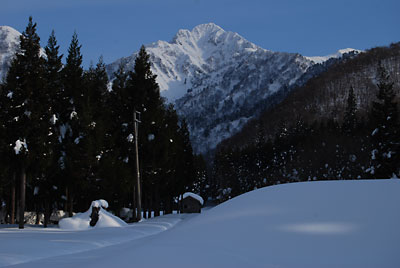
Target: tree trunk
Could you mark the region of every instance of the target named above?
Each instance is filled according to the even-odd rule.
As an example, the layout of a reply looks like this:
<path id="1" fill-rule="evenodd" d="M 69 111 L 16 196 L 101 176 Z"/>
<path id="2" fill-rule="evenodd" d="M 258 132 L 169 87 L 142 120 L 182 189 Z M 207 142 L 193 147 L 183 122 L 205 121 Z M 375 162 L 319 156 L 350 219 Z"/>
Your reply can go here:
<path id="1" fill-rule="evenodd" d="M 72 217 L 73 215 L 73 195 L 71 194 L 69 194 L 68 205 L 68 209 L 69 217 Z"/>
<path id="2" fill-rule="evenodd" d="M 178 214 L 181 214 L 182 213 L 183 205 L 183 194 L 181 194 L 179 199 L 178 202 Z"/>
<path id="3" fill-rule="evenodd" d="M 20 181 L 20 197 L 19 220 L 19 229 L 24 229 L 24 215 L 25 207 L 26 181 L 26 177 L 25 168 L 23 164 L 22 164 L 21 168 Z"/>
<path id="4" fill-rule="evenodd" d="M 44 210 L 45 208 L 44 215 L 44 228 L 47 228 L 49 222 L 50 216 L 50 204 L 48 200 L 45 200 L 45 205 L 43 206 L 45 206 Z"/>
<path id="5" fill-rule="evenodd" d="M 13 174 L 11 189 L 11 213 L 10 217 L 11 217 L 10 221 L 11 224 L 15 224 L 15 215 L 16 193 L 16 183 L 15 183 L 16 178 L 16 174 L 14 171 Z"/>
<path id="6" fill-rule="evenodd" d="M 64 210 L 66 214 L 68 211 L 68 204 L 69 192 L 68 187 L 66 187 L 65 192 L 66 199 L 64 205 Z"/>
<path id="7" fill-rule="evenodd" d="M 173 198 L 167 197 L 167 199 L 165 203 L 166 203 L 166 209 L 165 214 L 171 214 L 172 212 L 172 201 L 171 199 Z"/>
<path id="8" fill-rule="evenodd" d="M 154 209 L 154 215 L 155 217 L 160 216 L 160 205 L 159 190 L 157 186 L 156 185 L 154 200 L 154 205 L 153 203 Z"/>
<path id="9" fill-rule="evenodd" d="M 149 206 L 148 198 L 146 195 L 144 199 L 143 214 L 143 216 L 146 220 L 149 216 L 148 215 L 149 213 L 149 209 L 150 211 Z"/>
<path id="10" fill-rule="evenodd" d="M 153 197 L 154 196 L 150 195 L 149 202 L 148 206 L 149 212 L 148 218 L 151 218 L 152 217 L 153 205 Z"/>
<path id="11" fill-rule="evenodd" d="M 38 203 L 37 202 L 35 206 L 36 210 L 36 217 L 35 224 L 38 225 L 39 225 L 40 221 L 40 207 Z"/>
<path id="12" fill-rule="evenodd" d="M 143 208 L 143 217 L 141 218 L 147 219 L 147 203 L 146 198 L 143 203 L 142 210 Z"/>
<path id="13" fill-rule="evenodd" d="M 73 194 L 72 196 L 71 191 L 68 186 L 66 189 L 66 198 L 67 196 L 66 205 L 66 212 L 68 212 L 68 217 L 72 217 L 73 215 Z"/>

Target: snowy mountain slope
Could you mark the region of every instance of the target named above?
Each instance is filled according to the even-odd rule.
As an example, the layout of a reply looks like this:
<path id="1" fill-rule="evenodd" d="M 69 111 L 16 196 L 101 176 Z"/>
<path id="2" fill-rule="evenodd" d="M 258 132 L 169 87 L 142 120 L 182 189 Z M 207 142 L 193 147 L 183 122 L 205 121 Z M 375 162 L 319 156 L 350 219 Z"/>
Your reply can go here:
<path id="1" fill-rule="evenodd" d="M 32 230 L 0 229 L 2 241 L 0 245 L 0 266 L 13 263 L 20 262 L 16 267 L 130 267 L 133 263 L 138 267 L 234 267 L 331 268 L 335 267 L 348 268 L 395 268 L 400 264 L 399 246 L 400 232 L 398 227 L 400 223 L 400 179 L 385 180 L 325 181 L 287 184 L 264 188 L 241 195 L 214 208 L 197 215 L 192 215 L 164 232 L 138 240 L 138 233 L 143 232 L 153 224 L 155 229 L 163 221 L 167 227 L 171 218 L 158 217 L 152 220 L 122 228 L 101 228 L 89 231 L 71 232 L 63 232 L 55 230 Z M 75 254 L 65 255 L 74 252 L 80 252 Z M 55 257 L 44 258 L 44 255 Z M 126 243 L 116 243 L 120 240 Z"/>
<path id="2" fill-rule="evenodd" d="M 19 38 L 21 34 L 17 31 L 11 27 L 7 26 L 0 26 L 0 82 L 4 79 L 8 69 L 11 63 L 11 61 L 19 47 Z"/>
<path id="3" fill-rule="evenodd" d="M 171 42 L 160 41 L 146 46 L 152 62 L 152 70 L 156 74 L 162 96 L 166 97 L 168 101 L 174 103 L 178 113 L 186 119 L 190 130 L 192 143 L 197 153 L 203 153 L 213 148 L 222 140 L 237 132 L 250 119 L 267 106 L 282 99 L 285 92 L 289 90 L 314 62 L 298 54 L 274 52 L 261 48 L 248 41 L 236 33 L 226 31 L 212 23 L 198 25 L 192 31 L 186 30 L 180 30 Z M 120 59 L 106 67 L 111 78 L 121 63 L 130 71 L 133 67 L 136 53 L 129 57 Z"/>
<path id="4" fill-rule="evenodd" d="M 359 50 L 351 48 L 347 48 L 345 49 L 341 49 L 339 50 L 335 53 L 330 55 L 324 56 L 306 56 L 306 58 L 318 64 L 319 63 L 323 63 L 333 58 L 341 58 L 343 55 L 351 53 L 358 54 L 364 52 L 361 50 Z"/>

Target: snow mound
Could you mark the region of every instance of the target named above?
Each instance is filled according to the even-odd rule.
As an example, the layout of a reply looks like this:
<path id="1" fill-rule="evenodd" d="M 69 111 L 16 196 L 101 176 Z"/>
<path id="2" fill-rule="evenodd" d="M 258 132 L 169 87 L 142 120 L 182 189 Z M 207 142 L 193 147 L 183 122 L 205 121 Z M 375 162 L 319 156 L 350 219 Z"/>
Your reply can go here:
<path id="1" fill-rule="evenodd" d="M 184 199 L 190 196 L 191 197 L 199 201 L 202 206 L 204 203 L 204 201 L 202 197 L 198 195 L 191 192 L 187 192 L 183 194 L 182 198 Z"/>
<path id="2" fill-rule="evenodd" d="M 59 221 L 59 226 L 61 229 L 76 230 L 87 230 L 92 228 L 115 227 L 124 227 L 128 224 L 118 217 L 115 216 L 105 210 L 105 208 L 108 208 L 108 201 L 101 199 L 92 202 L 91 207 L 87 211 L 82 213 L 78 213 L 74 216 L 70 218 L 64 218 Z M 99 219 L 97 223 L 94 227 L 90 227 L 90 220 L 91 220 L 90 216 L 92 212 L 92 207 L 100 207 L 99 215 Z"/>

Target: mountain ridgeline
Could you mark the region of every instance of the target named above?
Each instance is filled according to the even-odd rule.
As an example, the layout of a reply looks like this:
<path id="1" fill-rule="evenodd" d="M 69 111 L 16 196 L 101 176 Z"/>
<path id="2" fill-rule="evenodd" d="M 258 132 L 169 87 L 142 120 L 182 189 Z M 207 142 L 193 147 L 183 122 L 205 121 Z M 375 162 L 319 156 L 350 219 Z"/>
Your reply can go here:
<path id="1" fill-rule="evenodd" d="M 218 143 L 238 132 L 250 119 L 254 118 L 265 109 L 282 101 L 291 89 L 301 85 L 310 78 L 325 70 L 335 59 L 326 62 L 292 53 L 274 52 L 261 48 L 248 41 L 236 33 L 226 31 L 213 23 L 198 25 L 192 31 L 186 30 L 180 30 L 171 42 L 159 41 L 146 46 L 152 65 L 152 70 L 157 76 L 157 81 L 160 85 L 161 93 L 168 101 L 174 104 L 178 114 L 187 121 L 192 144 L 195 152 L 204 154 L 216 147 Z M 120 59 L 106 67 L 111 80 L 114 73 L 121 64 L 128 70 L 132 68 L 137 52 L 131 56 Z M 331 57 L 342 57 L 341 53 Z M 324 64 L 315 64 L 318 60 Z M 351 52 L 355 50 L 348 50 L 344 52 Z"/>

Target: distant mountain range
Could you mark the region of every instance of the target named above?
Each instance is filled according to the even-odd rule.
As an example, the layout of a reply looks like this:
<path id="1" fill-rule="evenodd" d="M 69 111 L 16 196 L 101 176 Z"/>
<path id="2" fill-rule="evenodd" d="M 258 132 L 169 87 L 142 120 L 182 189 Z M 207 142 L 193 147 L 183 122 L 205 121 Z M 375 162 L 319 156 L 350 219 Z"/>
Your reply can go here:
<path id="1" fill-rule="evenodd" d="M 344 53 L 358 53 L 358 50 L 350 49 L 341 50 L 332 55 L 324 57 L 305 57 L 299 54 L 270 51 L 257 46 L 236 33 L 227 31 L 212 23 L 197 26 L 191 30 L 179 30 L 171 42 L 159 41 L 146 46 L 152 62 L 152 70 L 156 74 L 162 95 L 170 102 L 174 103 L 179 115 L 185 118 L 188 124 L 194 149 L 196 153 L 204 153 L 215 148 L 218 143 L 236 133 L 251 119 L 270 106 L 280 102 L 293 87 L 301 85 L 310 78 L 326 69 L 326 62 L 333 58 L 341 58 Z M 136 53 L 130 56 L 122 58 L 106 67 L 111 79 L 121 63 L 127 69 L 133 69 Z"/>
<path id="2" fill-rule="evenodd" d="M 173 103 L 179 115 L 187 120 L 193 146 L 196 153 L 206 153 L 215 148 L 218 143 L 241 130 L 246 123 L 269 107 L 281 102 L 292 89 L 303 84 L 309 79 L 324 71 L 334 62 L 341 59 L 343 55 L 353 55 L 361 52 L 353 49 L 340 50 L 336 53 L 325 57 L 305 57 L 299 54 L 291 53 L 275 52 L 264 49 L 248 41 L 236 33 L 227 31 L 212 23 L 197 26 L 191 30 L 180 30 L 170 42 L 160 41 L 147 45 L 146 49 L 150 56 L 153 71 L 157 76 L 157 81 L 160 85 L 161 95 L 166 98 L 168 102 Z M 0 77 L 4 77 L 13 55 L 18 48 L 20 33 L 10 27 L 2 26 L 0 30 Z M 119 59 L 107 66 L 107 71 L 111 80 L 120 64 L 124 65 L 126 70 L 132 70 L 137 52 L 130 56 Z"/>

